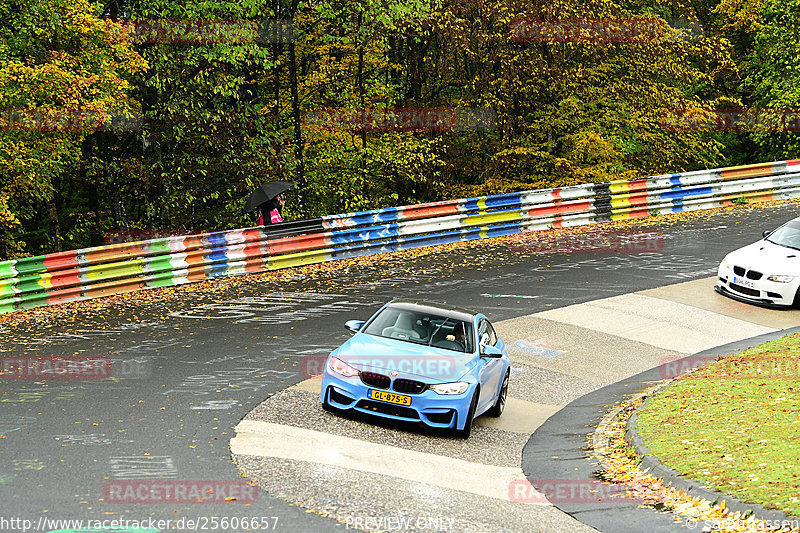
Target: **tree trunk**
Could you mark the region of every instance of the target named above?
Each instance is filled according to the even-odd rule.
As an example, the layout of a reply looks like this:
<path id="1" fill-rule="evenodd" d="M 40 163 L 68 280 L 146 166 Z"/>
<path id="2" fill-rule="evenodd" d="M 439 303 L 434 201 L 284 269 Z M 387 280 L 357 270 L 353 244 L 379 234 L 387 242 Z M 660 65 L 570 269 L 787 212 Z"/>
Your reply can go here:
<path id="1" fill-rule="evenodd" d="M 363 37 L 361 37 L 359 42 L 358 61 L 358 70 L 357 79 L 360 102 L 360 111 L 364 114 L 365 100 L 364 62 L 364 48 Z M 366 129 L 362 127 L 361 136 L 361 143 L 362 151 L 366 146 Z M 358 20 L 358 29 L 361 30 L 363 23 L 363 14 L 359 11 Z"/>
<path id="2" fill-rule="evenodd" d="M 303 148 L 303 141 L 301 125 L 301 118 L 298 89 L 298 84 L 296 54 L 295 42 L 290 42 L 288 46 L 289 59 L 289 75 L 290 91 L 292 103 L 292 120 L 294 136 L 293 140 L 294 144 L 294 155 L 297 166 L 295 176 L 295 182 L 298 198 L 298 204 L 299 210 L 302 216 L 307 216 L 304 194 L 306 185 L 304 171 Z"/>
<path id="3" fill-rule="evenodd" d="M 62 252 L 62 243 L 60 221 L 59 214 L 62 208 L 61 195 L 61 183 L 60 174 L 56 173 L 53 177 L 52 183 L 54 191 L 53 198 L 48 204 L 48 215 L 51 234 L 54 240 L 53 245 L 53 249 L 57 252 Z"/>

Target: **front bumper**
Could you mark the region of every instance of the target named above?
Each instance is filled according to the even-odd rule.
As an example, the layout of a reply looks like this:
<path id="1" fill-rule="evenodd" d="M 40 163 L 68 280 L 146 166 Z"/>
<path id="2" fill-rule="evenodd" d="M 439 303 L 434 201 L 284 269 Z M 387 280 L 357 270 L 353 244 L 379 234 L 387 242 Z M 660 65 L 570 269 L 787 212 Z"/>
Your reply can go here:
<path id="1" fill-rule="evenodd" d="M 451 429 L 463 429 L 465 424 L 475 386 L 470 386 L 465 393 L 458 395 L 441 395 L 428 389 L 420 394 L 403 394 L 411 397 L 411 404 L 406 406 L 370 399 L 369 390 L 382 390 L 364 384 L 359 377 L 341 378 L 331 374 L 326 370 L 322 379 L 321 401 L 338 410 L 356 412 L 372 416 L 413 423 L 421 423 L 432 428 Z"/>
<path id="2" fill-rule="evenodd" d="M 720 266 L 715 289 L 718 293 L 743 302 L 773 308 L 783 309 L 792 307 L 800 284 L 800 278 L 788 283 L 779 283 L 770 281 L 765 278 L 758 280 L 742 279 L 734 274 L 731 269 Z"/>

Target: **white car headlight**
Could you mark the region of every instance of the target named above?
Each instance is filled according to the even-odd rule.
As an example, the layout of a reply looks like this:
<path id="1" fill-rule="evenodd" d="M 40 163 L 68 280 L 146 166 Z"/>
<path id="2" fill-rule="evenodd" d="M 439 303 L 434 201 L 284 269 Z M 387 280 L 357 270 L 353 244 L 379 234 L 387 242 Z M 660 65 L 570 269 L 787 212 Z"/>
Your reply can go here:
<path id="1" fill-rule="evenodd" d="M 781 275 L 773 275 L 766 278 L 770 281 L 778 283 L 789 283 L 793 281 L 794 281 L 795 277 L 793 276 Z"/>
<path id="2" fill-rule="evenodd" d="M 349 365 L 343 361 L 335 357 L 330 357 L 328 361 L 328 368 L 330 372 L 340 375 L 344 377 L 354 377 L 359 375 L 359 371 Z"/>
<path id="3" fill-rule="evenodd" d="M 468 388 L 469 384 L 465 382 L 451 382 L 453 383 L 436 384 L 430 385 L 430 389 L 438 394 L 447 395 L 452 395 L 461 394 L 465 392 Z"/>

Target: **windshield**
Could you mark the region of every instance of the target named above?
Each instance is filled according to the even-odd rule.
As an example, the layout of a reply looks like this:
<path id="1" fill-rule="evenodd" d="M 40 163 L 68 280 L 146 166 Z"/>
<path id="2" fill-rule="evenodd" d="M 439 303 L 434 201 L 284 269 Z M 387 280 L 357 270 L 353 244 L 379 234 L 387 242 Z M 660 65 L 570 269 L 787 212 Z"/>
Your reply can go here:
<path id="1" fill-rule="evenodd" d="M 800 250 L 800 220 L 793 220 L 769 234 L 766 240 L 775 244 L 791 248 Z"/>
<path id="2" fill-rule="evenodd" d="M 388 307 L 370 322 L 363 332 L 371 335 L 388 338 L 460 352 L 473 353 L 473 329 L 471 323 L 451 318 L 403 309 Z"/>

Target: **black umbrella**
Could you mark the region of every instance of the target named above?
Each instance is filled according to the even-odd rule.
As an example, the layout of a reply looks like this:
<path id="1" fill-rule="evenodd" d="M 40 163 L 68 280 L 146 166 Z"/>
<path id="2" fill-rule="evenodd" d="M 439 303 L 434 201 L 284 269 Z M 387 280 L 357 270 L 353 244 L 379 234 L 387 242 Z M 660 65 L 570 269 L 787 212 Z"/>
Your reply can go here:
<path id="1" fill-rule="evenodd" d="M 264 184 L 250 195 L 245 205 L 245 212 L 251 212 L 259 206 L 270 201 L 282 193 L 293 187 L 293 183 L 286 181 L 273 181 L 268 183 Z"/>

